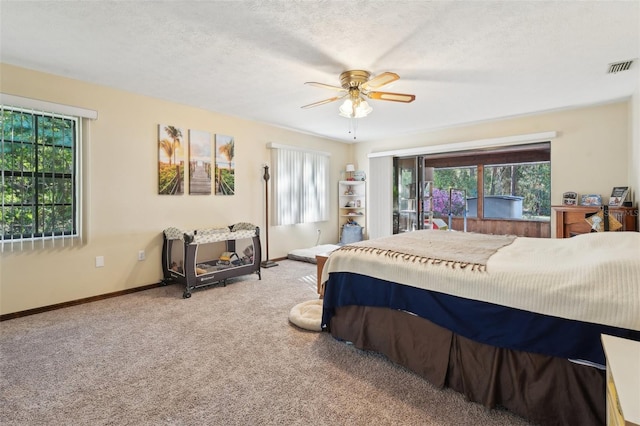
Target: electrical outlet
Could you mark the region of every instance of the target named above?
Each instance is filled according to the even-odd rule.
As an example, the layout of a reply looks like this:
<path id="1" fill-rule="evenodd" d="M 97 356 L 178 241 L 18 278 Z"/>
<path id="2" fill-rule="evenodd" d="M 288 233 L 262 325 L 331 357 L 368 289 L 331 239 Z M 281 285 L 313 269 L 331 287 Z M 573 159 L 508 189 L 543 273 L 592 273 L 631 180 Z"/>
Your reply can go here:
<path id="1" fill-rule="evenodd" d="M 143 250 L 139 250 L 138 255 L 138 260 L 141 261 L 145 260 L 145 251 Z"/>
<path id="2" fill-rule="evenodd" d="M 97 256 L 95 259 L 95 268 L 104 267 L 104 256 Z"/>

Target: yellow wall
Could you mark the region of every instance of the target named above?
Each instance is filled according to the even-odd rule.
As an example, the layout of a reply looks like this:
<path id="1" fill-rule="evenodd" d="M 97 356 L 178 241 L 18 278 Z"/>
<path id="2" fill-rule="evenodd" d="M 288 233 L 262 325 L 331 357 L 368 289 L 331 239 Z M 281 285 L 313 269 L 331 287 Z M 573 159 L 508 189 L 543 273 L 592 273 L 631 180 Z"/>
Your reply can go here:
<path id="1" fill-rule="evenodd" d="M 268 142 L 299 146 L 331 153 L 331 212 L 337 212 L 337 182 L 350 154 L 350 147 L 345 144 L 198 109 L 3 64 L 0 69 L 0 89 L 3 93 L 90 109 L 98 111 L 98 119 L 88 123 L 85 155 L 87 212 L 85 217 L 86 245 L 71 247 L 0 253 L 0 314 L 6 314 L 156 283 L 162 278 L 161 263 L 162 230 L 170 226 L 187 228 L 230 225 L 239 221 L 255 223 L 264 229 L 264 184 L 261 164 L 270 163 L 270 151 L 265 147 Z M 158 124 L 166 124 L 235 136 L 236 196 L 197 195 L 161 196 L 157 194 Z M 317 238 L 316 229 L 322 229 L 321 243 L 334 243 L 337 238 L 337 218 L 334 214 L 331 221 L 321 223 L 269 228 L 269 253 L 271 258 L 284 257 L 290 249 L 314 246 Z M 95 256 L 105 256 L 104 268 L 95 268 Z M 142 249 L 146 251 L 146 261 L 137 261 L 137 252 Z"/>
<path id="2" fill-rule="evenodd" d="M 606 203 L 614 186 L 634 186 L 633 176 L 637 177 L 638 162 L 632 162 L 632 148 L 640 143 L 637 136 L 633 138 L 631 134 L 632 128 L 630 122 L 634 120 L 631 113 L 632 99 L 601 105 L 544 113 L 444 129 L 418 135 L 408 135 L 366 143 L 360 143 L 355 148 L 354 156 L 359 167 L 368 170 L 368 154 L 399 149 L 415 148 L 443 144 L 553 131 L 558 132 L 558 137 L 551 141 L 551 166 L 552 204 L 560 204 L 563 192 L 574 191 L 580 194 L 600 194 Z M 552 220 L 552 236 L 555 224 Z"/>
<path id="3" fill-rule="evenodd" d="M 269 162 L 268 141 L 331 152 L 331 220 L 323 223 L 269 228 L 269 252 L 271 259 L 282 257 L 291 249 L 314 246 L 318 229 L 322 230 L 321 243 L 335 243 L 337 236 L 337 181 L 345 164 L 353 161 L 369 175 L 367 153 L 556 130 L 560 134 L 552 143 L 552 204 L 560 203 L 562 192 L 599 193 L 607 198 L 613 186 L 628 185 L 640 187 L 638 167 L 640 137 L 638 113 L 640 94 L 636 93 L 631 101 L 540 114 L 444 129 L 423 134 L 348 145 L 168 102 L 1 64 L 0 90 L 4 93 L 97 110 L 100 117 L 89 125 L 86 156 L 87 184 L 86 244 L 80 247 L 0 253 L 0 315 L 146 285 L 158 282 L 162 276 L 160 264 L 161 231 L 168 226 L 195 227 L 232 224 L 241 221 L 253 222 L 264 228 L 264 196 L 261 164 Z M 236 196 L 157 196 L 157 125 L 161 123 L 235 136 L 236 145 Z M 95 256 L 105 256 L 105 268 L 94 268 Z M 137 254 L 143 248 L 148 259 L 138 263 Z"/>

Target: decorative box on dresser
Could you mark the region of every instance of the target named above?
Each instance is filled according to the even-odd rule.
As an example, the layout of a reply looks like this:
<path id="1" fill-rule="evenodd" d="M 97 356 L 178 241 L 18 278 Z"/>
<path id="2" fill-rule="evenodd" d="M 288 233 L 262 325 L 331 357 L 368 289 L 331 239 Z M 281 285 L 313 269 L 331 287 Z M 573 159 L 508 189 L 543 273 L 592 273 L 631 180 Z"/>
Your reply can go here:
<path id="1" fill-rule="evenodd" d="M 551 206 L 554 212 L 556 223 L 556 238 L 566 238 L 585 233 L 589 233 L 592 229 L 585 219 L 587 214 L 595 213 L 602 209 L 602 206 L 582 206 L 560 205 L 558 206 Z M 638 211 L 638 207 L 609 207 L 608 210 L 610 215 L 614 217 L 623 225 L 620 231 L 637 231 Z"/>
<path id="2" fill-rule="evenodd" d="M 640 342 L 624 339 L 617 337 L 603 334 L 601 337 L 606 357 L 606 381 L 607 385 L 606 390 L 607 426 L 640 426 Z"/>

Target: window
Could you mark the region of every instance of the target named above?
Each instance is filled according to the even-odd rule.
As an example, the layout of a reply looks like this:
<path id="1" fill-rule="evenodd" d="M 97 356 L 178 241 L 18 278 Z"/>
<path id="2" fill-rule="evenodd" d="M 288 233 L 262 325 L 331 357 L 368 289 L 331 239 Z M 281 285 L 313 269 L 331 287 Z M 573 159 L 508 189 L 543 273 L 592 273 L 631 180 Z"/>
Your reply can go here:
<path id="1" fill-rule="evenodd" d="M 0 204 L 1 241 L 2 249 L 7 244 L 16 242 L 53 240 L 63 237 L 78 237 L 79 223 L 78 140 L 79 128 L 78 118 L 0 106 L 0 162 L 2 173 L 2 188 Z"/>
<path id="2" fill-rule="evenodd" d="M 447 217 L 450 213 L 454 216 L 462 216 L 464 213 L 465 203 L 465 199 L 469 199 L 477 196 L 477 176 L 478 174 L 476 165 L 467 167 L 454 167 L 436 168 L 433 172 L 434 179 L 433 198 L 433 208 L 435 217 Z"/>
<path id="3" fill-rule="evenodd" d="M 467 201 L 467 213 L 469 217 L 535 220 L 549 221 L 551 212 L 550 199 L 550 142 L 526 145 L 520 145 L 489 150 L 465 151 L 457 153 L 425 155 L 425 167 L 433 168 L 434 192 L 434 214 L 443 217 L 448 215 L 461 216 L 464 212 L 464 196 Z"/>
<path id="4" fill-rule="evenodd" d="M 329 155 L 325 153 L 303 150 L 270 144 L 272 150 L 273 180 L 273 208 L 275 225 L 288 225 L 302 223 L 325 221 L 329 219 Z"/>
<path id="5" fill-rule="evenodd" d="M 550 162 L 517 163 L 492 165 L 485 165 L 483 174 L 484 186 L 483 194 L 484 198 L 484 218 L 521 218 L 531 220 L 549 220 L 551 212 L 550 199 Z"/>

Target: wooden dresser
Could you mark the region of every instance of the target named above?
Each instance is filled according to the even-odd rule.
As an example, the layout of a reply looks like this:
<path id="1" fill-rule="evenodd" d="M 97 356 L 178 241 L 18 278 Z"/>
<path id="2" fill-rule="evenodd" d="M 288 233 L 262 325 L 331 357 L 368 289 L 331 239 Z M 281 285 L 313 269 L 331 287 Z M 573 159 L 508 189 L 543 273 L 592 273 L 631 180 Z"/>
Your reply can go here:
<path id="1" fill-rule="evenodd" d="M 586 222 L 585 217 L 587 214 L 597 212 L 603 207 L 599 206 L 569 206 L 562 205 L 558 206 L 552 206 L 556 222 L 556 238 L 567 238 L 576 235 L 591 232 L 590 225 Z M 621 231 L 638 231 L 638 207 L 609 207 L 609 214 L 613 215 L 623 225 Z"/>

